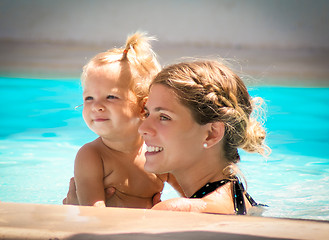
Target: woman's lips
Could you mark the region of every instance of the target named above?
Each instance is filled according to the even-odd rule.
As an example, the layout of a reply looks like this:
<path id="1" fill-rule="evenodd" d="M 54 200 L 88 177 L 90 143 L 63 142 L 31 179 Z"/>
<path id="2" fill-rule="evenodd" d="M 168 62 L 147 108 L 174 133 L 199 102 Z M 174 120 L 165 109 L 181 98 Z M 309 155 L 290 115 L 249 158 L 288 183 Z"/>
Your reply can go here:
<path id="1" fill-rule="evenodd" d="M 153 155 L 159 153 L 163 151 L 163 147 L 153 146 L 147 146 L 146 149 L 145 155 Z"/>

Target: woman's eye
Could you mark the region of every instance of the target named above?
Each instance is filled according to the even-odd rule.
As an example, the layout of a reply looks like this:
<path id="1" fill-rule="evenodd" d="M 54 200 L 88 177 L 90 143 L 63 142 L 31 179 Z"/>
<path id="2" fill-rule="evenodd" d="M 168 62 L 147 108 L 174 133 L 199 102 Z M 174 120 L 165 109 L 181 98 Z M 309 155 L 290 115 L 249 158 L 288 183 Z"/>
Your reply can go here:
<path id="1" fill-rule="evenodd" d="M 166 121 L 171 120 L 171 118 L 165 115 L 160 115 L 160 120 L 162 121 Z"/>
<path id="2" fill-rule="evenodd" d="M 113 95 L 109 95 L 108 94 L 107 99 L 117 99 L 119 98 Z"/>

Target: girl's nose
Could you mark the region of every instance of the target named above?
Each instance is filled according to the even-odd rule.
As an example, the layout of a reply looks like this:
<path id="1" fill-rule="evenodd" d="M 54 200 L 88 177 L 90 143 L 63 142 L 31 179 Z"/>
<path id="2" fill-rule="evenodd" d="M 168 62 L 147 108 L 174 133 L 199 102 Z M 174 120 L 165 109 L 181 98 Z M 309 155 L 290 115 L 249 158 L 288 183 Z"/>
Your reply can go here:
<path id="1" fill-rule="evenodd" d="M 105 109 L 104 105 L 98 102 L 95 102 L 93 105 L 92 111 L 93 110 L 94 111 L 101 112 L 105 110 Z"/>

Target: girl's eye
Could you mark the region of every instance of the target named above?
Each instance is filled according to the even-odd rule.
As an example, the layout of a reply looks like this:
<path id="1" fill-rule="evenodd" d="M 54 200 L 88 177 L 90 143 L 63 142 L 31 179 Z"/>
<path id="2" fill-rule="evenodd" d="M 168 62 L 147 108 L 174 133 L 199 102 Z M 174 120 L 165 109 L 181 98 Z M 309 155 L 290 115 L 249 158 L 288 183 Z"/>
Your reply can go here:
<path id="1" fill-rule="evenodd" d="M 107 99 L 117 99 L 119 98 L 113 95 L 109 95 L 108 94 Z"/>
<path id="2" fill-rule="evenodd" d="M 168 116 L 164 115 L 160 115 L 160 120 L 163 121 L 168 121 L 172 119 Z"/>
<path id="3" fill-rule="evenodd" d="M 86 96 L 84 100 L 87 101 L 93 100 L 93 97 L 89 96 L 87 96 L 87 98 Z"/>

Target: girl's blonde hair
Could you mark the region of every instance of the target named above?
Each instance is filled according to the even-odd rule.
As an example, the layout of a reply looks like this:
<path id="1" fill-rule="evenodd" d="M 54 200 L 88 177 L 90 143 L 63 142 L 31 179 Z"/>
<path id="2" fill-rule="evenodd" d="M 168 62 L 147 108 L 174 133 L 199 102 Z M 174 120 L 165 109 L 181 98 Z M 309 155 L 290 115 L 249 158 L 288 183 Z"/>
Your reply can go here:
<path id="1" fill-rule="evenodd" d="M 249 94 L 245 85 L 241 79 L 231 70 L 220 62 L 211 60 L 197 60 L 197 61 L 178 63 L 164 68 L 155 78 L 151 84 L 162 84 L 171 88 L 175 93 L 181 102 L 190 109 L 195 120 L 201 125 L 217 121 L 223 122 L 225 126 L 224 145 L 225 156 L 231 165 L 240 161 L 240 157 L 237 149 L 241 148 L 249 152 L 256 152 L 264 155 L 271 150 L 264 143 L 266 134 L 265 130 L 260 123 L 252 113 L 256 103 L 258 103 L 263 99 L 259 98 L 252 99 Z"/>
<path id="2" fill-rule="evenodd" d="M 131 77 L 131 83 L 129 87 L 136 95 L 139 101 L 147 96 L 150 82 L 161 69 L 161 67 L 156 57 L 156 55 L 151 48 L 150 41 L 157 40 L 153 37 L 149 36 L 145 33 L 141 32 L 137 32 L 127 37 L 126 43 L 124 48 L 114 48 L 100 53 L 95 56 L 83 67 L 83 71 L 81 77 L 82 86 L 84 82 L 88 75 L 88 71 L 90 68 L 101 67 L 116 62 L 120 62 L 124 67 L 123 69 L 130 71 Z"/>

